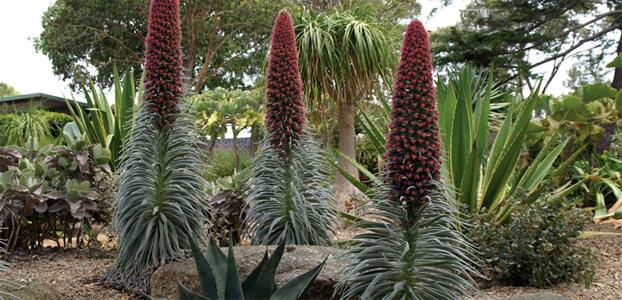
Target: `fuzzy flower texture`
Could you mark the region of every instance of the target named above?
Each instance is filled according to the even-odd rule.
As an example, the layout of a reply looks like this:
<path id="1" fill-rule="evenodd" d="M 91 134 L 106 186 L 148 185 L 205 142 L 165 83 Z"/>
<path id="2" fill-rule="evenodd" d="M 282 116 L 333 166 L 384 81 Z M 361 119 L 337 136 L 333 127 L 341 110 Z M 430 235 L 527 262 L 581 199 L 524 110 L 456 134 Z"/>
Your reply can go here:
<path id="1" fill-rule="evenodd" d="M 282 10 L 277 17 L 272 32 L 272 41 L 270 51 L 267 79 L 266 100 L 266 122 L 271 144 L 283 155 L 287 155 L 293 145 L 300 137 L 304 121 L 304 106 L 302 96 L 302 84 L 299 70 L 297 44 L 292 20 L 287 11 Z"/>
<path id="2" fill-rule="evenodd" d="M 388 182 L 391 188 L 390 199 L 407 204 L 411 212 L 418 213 L 431 187 L 431 182 L 439 177 L 441 157 L 435 90 L 433 84 L 431 56 L 428 35 L 422 23 L 415 20 L 410 23 L 406 31 L 402 46 L 400 61 L 397 71 L 397 78 L 395 82 L 390 125 L 386 155 Z"/>
<path id="3" fill-rule="evenodd" d="M 150 7 L 148 34 L 145 43 L 145 105 L 150 105 L 151 112 L 158 114 L 161 118 L 161 125 L 171 122 L 170 115 L 176 113 L 178 109 L 178 105 L 183 94 L 181 74 L 182 74 L 181 31 L 179 20 L 179 0 L 152 0 Z"/>

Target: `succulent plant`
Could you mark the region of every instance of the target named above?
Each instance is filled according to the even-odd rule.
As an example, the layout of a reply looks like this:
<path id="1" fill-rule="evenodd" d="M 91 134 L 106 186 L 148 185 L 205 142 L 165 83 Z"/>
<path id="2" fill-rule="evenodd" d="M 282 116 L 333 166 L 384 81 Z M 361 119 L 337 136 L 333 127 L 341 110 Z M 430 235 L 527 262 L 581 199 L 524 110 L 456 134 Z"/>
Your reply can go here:
<path id="1" fill-rule="evenodd" d="M 431 183 L 439 178 L 441 159 L 441 148 L 439 134 L 435 92 L 433 84 L 431 56 L 428 35 L 421 22 L 415 21 L 408 24 L 402 46 L 400 60 L 397 70 L 397 77 L 394 84 L 394 94 L 392 104 L 391 120 L 387 143 L 387 150 L 385 155 L 388 183 L 391 187 L 390 198 L 400 203 L 406 203 L 413 217 L 419 212 L 429 191 L 433 187 Z"/>
<path id="2" fill-rule="evenodd" d="M 0 172 L 0 225 L 5 227 L 5 234 L 10 250 L 16 247 L 41 247 L 43 239 L 64 240 L 59 246 L 70 247 L 69 239 L 77 237 L 79 243 L 87 242 L 80 237 L 81 232 L 71 227 L 82 228 L 96 222 L 102 224 L 108 222 L 111 204 L 109 193 L 110 172 L 107 160 L 100 158 L 98 163 L 92 147 L 75 143 L 68 146 L 45 146 L 37 149 L 33 143 L 27 148 L 0 148 L 0 169 L 5 170 Z"/>
<path id="3" fill-rule="evenodd" d="M 196 294 L 186 287 L 179 283 L 179 300 L 204 299 L 218 300 L 223 299 L 235 299 L 242 300 L 246 299 L 261 300 L 294 300 L 299 298 L 318 275 L 324 265 L 325 261 L 314 268 L 294 278 L 279 288 L 276 283 L 275 276 L 285 248 L 285 241 L 281 242 L 270 257 L 267 250 L 259 264 L 249 274 L 245 280 L 241 281 L 233 249 L 230 245 L 227 257 L 214 242 L 210 240 L 205 257 L 194 241 L 191 245 L 199 276 L 201 295 Z"/>

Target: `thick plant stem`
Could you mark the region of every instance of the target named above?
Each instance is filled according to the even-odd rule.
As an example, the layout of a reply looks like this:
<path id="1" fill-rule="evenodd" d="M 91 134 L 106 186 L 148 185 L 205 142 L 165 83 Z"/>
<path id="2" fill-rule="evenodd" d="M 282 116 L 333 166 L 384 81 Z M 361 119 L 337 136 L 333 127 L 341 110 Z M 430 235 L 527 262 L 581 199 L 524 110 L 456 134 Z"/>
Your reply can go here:
<path id="1" fill-rule="evenodd" d="M 356 151 L 355 146 L 356 142 L 355 123 L 356 111 L 353 103 L 344 103 L 338 106 L 339 139 L 338 149 L 342 154 L 352 158 L 356 158 Z M 338 172 L 337 172 L 335 185 L 336 187 L 336 194 L 338 202 L 338 208 L 341 210 L 348 210 L 348 203 L 349 199 L 356 190 L 349 180 Z M 353 176 L 353 177 L 358 178 L 359 174 L 358 169 L 341 156 L 339 157 L 339 166 Z"/>

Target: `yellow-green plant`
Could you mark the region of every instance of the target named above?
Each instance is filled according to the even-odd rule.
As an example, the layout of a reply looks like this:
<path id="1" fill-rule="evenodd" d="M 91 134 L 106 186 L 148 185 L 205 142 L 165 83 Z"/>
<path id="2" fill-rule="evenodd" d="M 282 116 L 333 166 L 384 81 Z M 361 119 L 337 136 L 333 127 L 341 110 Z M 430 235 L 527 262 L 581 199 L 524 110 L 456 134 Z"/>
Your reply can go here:
<path id="1" fill-rule="evenodd" d="M 210 141 L 208 151 L 211 155 L 217 140 L 224 137 L 229 127 L 231 129 L 235 154 L 236 154 L 236 168 L 240 169 L 240 150 L 238 141 L 238 137 L 241 132 L 247 129 L 260 128 L 263 124 L 263 117 L 261 103 L 263 99 L 259 93 L 258 89 L 249 91 L 235 90 L 227 90 L 223 88 L 218 88 L 195 96 L 189 99 L 196 113 L 196 120 L 197 126 L 202 134 L 209 137 Z"/>

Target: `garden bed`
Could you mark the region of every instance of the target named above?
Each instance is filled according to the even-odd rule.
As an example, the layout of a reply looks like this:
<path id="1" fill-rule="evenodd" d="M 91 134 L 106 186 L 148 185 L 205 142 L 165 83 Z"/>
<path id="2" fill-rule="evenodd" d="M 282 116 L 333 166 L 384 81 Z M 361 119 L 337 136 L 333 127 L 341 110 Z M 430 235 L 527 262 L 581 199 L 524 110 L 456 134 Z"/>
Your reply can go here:
<path id="1" fill-rule="evenodd" d="M 15 255 L 10 259 L 14 264 L 13 275 L 21 285 L 29 287 L 17 292 L 26 299 L 139 299 L 135 296 L 105 287 L 96 282 L 99 277 L 113 262 L 115 253 L 111 250 L 65 250 L 45 249 L 29 255 Z M 590 289 L 585 289 L 582 284 L 562 285 L 546 290 L 521 287 L 499 287 L 483 290 L 473 299 L 492 299 L 503 298 L 511 295 L 539 293 L 547 291 L 574 299 L 622 299 L 622 247 L 622 236 L 599 236 L 578 242 L 587 244 L 593 250 L 600 261 L 596 269 L 596 273 Z M 604 224 L 590 226 L 589 230 L 614 232 L 613 226 Z"/>

